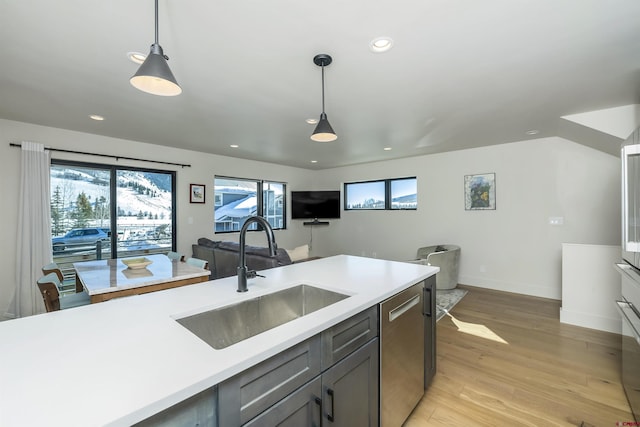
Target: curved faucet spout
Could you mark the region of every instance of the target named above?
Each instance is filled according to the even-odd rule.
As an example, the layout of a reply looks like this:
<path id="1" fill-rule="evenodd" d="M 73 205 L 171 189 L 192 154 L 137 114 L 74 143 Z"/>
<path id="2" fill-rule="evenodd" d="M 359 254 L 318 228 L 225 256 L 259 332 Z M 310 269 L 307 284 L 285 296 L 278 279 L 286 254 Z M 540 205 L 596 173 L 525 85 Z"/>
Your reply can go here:
<path id="1" fill-rule="evenodd" d="M 246 264 L 246 243 L 246 233 L 249 227 L 253 223 L 257 223 L 261 225 L 267 236 L 269 251 L 271 257 L 276 257 L 277 246 L 274 233 L 272 227 L 266 219 L 260 216 L 252 216 L 247 219 L 241 228 L 239 240 L 239 264 L 237 268 L 238 278 L 238 287 L 237 292 L 245 292 L 248 290 L 247 285 L 247 278 L 252 278 L 256 276 L 256 271 L 248 271 Z"/>

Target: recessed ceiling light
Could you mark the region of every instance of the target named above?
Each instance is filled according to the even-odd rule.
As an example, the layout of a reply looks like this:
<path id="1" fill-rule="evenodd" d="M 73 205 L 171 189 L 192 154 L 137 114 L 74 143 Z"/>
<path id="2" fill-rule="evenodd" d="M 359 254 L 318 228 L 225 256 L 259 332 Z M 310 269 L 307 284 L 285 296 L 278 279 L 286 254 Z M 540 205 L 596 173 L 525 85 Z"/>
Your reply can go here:
<path id="1" fill-rule="evenodd" d="M 305 123 L 312 124 L 317 124 L 318 122 L 318 120 L 313 118 L 309 118 L 305 120 L 307 122 Z"/>
<path id="2" fill-rule="evenodd" d="M 143 53 L 132 51 L 127 53 L 127 55 L 128 59 L 135 63 L 140 64 L 142 64 L 146 58 L 147 55 Z"/>
<path id="3" fill-rule="evenodd" d="M 375 53 L 381 53 L 386 52 L 392 48 L 393 44 L 393 40 L 389 37 L 377 37 L 370 42 L 369 45 L 370 50 Z"/>
<path id="4" fill-rule="evenodd" d="M 391 151 L 392 149 L 392 147 L 384 147 L 383 150 L 386 151 Z"/>
<path id="5" fill-rule="evenodd" d="M 535 135 L 539 133 L 539 130 L 533 129 L 531 130 L 526 131 L 526 134 L 529 135 Z"/>
<path id="6" fill-rule="evenodd" d="M 319 161 L 315 160 L 311 160 L 310 163 L 316 163 Z"/>
<path id="7" fill-rule="evenodd" d="M 239 148 L 239 145 L 235 144 L 231 144 L 230 147 L 233 148 Z"/>
<path id="8" fill-rule="evenodd" d="M 98 121 L 103 121 L 104 119 L 104 117 L 100 115 L 99 115 L 92 114 L 88 116 L 93 120 Z"/>

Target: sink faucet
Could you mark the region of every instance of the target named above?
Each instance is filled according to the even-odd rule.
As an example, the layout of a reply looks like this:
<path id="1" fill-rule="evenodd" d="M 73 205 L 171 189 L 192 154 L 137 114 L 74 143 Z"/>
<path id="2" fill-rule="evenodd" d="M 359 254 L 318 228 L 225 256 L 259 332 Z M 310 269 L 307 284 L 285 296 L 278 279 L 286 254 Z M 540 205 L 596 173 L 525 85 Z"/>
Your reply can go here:
<path id="1" fill-rule="evenodd" d="M 267 220 L 260 216 L 250 216 L 245 222 L 240 232 L 239 243 L 239 264 L 237 269 L 238 283 L 238 287 L 237 292 L 244 292 L 248 291 L 247 284 L 247 278 L 255 278 L 257 275 L 256 271 L 247 269 L 245 258 L 245 254 L 246 250 L 245 241 L 246 232 L 251 223 L 257 223 L 261 225 L 267 235 L 270 257 L 276 257 L 277 246 L 274 233 L 272 228 Z"/>

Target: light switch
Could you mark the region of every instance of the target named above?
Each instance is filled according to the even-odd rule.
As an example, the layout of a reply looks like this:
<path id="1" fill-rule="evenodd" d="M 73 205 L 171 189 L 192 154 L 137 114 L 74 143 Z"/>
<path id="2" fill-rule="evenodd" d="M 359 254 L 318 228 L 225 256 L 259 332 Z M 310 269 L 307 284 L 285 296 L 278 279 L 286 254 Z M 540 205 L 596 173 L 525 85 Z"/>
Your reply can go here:
<path id="1" fill-rule="evenodd" d="M 188 219 L 188 224 L 190 224 L 190 225 L 194 223 L 193 218 L 194 217 L 189 216 Z"/>

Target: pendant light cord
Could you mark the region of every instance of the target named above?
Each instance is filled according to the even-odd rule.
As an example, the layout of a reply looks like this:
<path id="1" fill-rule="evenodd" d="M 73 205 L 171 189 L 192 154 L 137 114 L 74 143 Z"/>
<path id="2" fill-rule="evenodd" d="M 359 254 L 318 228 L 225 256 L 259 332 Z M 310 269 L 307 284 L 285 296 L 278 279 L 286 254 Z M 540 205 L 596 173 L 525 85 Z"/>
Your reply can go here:
<path id="1" fill-rule="evenodd" d="M 321 68 L 322 70 L 322 112 L 324 115 L 325 111 L 325 96 L 324 77 L 324 63 Z"/>
<path id="2" fill-rule="evenodd" d="M 159 22 L 158 11 L 158 0 L 155 0 L 155 44 L 157 45 L 159 44 L 158 39 L 159 41 L 159 35 L 158 37 L 159 32 L 158 27 L 159 27 L 158 22 Z"/>

